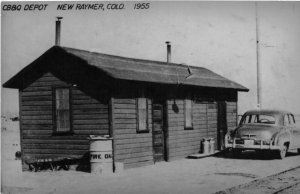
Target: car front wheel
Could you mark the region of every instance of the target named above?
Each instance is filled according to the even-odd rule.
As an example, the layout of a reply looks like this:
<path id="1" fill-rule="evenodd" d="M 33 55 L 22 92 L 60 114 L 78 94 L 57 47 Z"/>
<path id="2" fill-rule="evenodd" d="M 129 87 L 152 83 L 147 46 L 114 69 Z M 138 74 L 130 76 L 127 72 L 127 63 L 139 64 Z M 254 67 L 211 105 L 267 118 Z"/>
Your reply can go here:
<path id="1" fill-rule="evenodd" d="M 279 151 L 279 157 L 280 159 L 284 159 L 286 155 L 288 147 L 286 146 L 288 145 L 283 145 Z"/>

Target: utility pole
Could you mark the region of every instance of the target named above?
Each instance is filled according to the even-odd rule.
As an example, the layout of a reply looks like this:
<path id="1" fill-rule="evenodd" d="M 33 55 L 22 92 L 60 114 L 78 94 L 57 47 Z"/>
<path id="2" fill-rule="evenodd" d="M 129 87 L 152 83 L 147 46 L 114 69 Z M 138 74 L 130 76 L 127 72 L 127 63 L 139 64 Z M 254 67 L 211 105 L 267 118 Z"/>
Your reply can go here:
<path id="1" fill-rule="evenodd" d="M 260 45 L 259 32 L 258 14 L 258 6 L 256 1 L 255 3 L 255 7 L 256 31 L 256 53 L 257 71 L 257 108 L 260 109 L 262 108 L 262 104 L 261 87 L 261 76 L 260 59 L 260 48 L 259 43 Z"/>

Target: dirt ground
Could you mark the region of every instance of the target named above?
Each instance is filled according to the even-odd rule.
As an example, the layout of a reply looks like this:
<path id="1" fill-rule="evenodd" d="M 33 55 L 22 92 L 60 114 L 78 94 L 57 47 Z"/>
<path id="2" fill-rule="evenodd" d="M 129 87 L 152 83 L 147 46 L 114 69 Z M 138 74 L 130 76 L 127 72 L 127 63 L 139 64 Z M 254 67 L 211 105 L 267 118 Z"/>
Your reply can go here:
<path id="1" fill-rule="evenodd" d="M 17 130 L 2 130 L 2 170 L 1 174 L 2 178 L 2 192 L 13 194 L 15 193 L 40 194 L 96 193 L 114 194 L 118 193 L 131 194 L 137 193 L 166 194 L 170 193 L 174 194 L 191 193 L 213 193 L 253 181 L 285 171 L 300 165 L 300 155 L 296 153 L 289 153 L 287 157 L 283 160 L 271 158 L 267 155 L 259 155 L 254 152 L 245 152 L 238 158 L 233 158 L 230 154 L 204 158 L 200 159 L 185 159 L 169 162 L 161 162 L 151 166 L 137 168 L 126 170 L 120 173 L 105 175 L 93 175 L 89 173 L 73 171 L 69 171 L 23 172 L 21 170 L 21 161 L 14 159 L 14 154 L 19 148 L 19 135 Z M 18 128 L 17 122 L 11 122 L 8 127 Z M 287 185 L 293 183 L 293 179 L 286 179 L 284 183 Z M 291 188 L 290 191 L 299 191 L 298 187 Z"/>
<path id="2" fill-rule="evenodd" d="M 216 194 L 256 194 L 267 193 L 288 194 L 299 194 L 300 192 L 300 167 L 297 167 L 292 169 L 276 174 L 260 179 L 255 180 L 248 183 L 231 188 L 224 191 L 217 192 Z"/>

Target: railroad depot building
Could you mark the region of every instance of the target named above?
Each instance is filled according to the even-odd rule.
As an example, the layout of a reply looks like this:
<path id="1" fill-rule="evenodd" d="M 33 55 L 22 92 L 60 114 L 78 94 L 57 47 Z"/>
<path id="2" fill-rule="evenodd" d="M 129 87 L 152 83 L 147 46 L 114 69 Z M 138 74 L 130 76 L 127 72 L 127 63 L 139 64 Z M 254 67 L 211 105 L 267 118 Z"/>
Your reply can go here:
<path id="1" fill-rule="evenodd" d="M 28 167 L 28 160 L 46 158 L 71 158 L 88 161 L 89 149 L 89 143 L 88 136 L 93 135 L 110 135 L 113 140 L 113 162 L 123 163 L 125 169 L 147 165 L 160 161 L 171 161 L 179 158 L 183 158 L 191 154 L 199 153 L 202 138 L 214 137 L 216 141 L 216 148 L 222 149 L 224 136 L 228 129 L 235 128 L 237 121 L 237 93 L 248 89 L 205 68 L 172 63 L 128 58 L 97 53 L 65 47 L 53 46 L 38 58 L 23 69 L 3 85 L 6 88 L 14 88 L 19 90 L 20 119 L 22 164 L 25 171 Z"/>

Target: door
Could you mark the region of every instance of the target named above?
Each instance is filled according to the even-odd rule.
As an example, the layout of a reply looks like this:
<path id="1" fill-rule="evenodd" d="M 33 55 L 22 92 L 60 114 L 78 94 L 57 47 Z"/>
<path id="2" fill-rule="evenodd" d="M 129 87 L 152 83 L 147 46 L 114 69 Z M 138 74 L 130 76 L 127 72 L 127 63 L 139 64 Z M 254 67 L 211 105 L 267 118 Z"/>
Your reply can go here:
<path id="1" fill-rule="evenodd" d="M 286 115 L 285 114 L 284 125 L 288 127 L 290 131 L 292 136 L 291 139 L 290 145 L 290 149 L 296 149 L 300 148 L 300 131 L 299 127 L 296 126 L 294 115 L 290 114 Z M 287 120 L 286 116 L 287 118 L 288 116 L 288 122 Z"/>
<path id="2" fill-rule="evenodd" d="M 220 102 L 218 102 L 218 123 L 217 136 L 218 138 L 217 143 L 217 147 L 219 150 L 223 150 L 225 146 L 225 136 L 227 132 L 227 117 L 226 102 L 224 101 Z"/>
<path id="3" fill-rule="evenodd" d="M 155 102 L 154 100 L 152 110 L 153 131 L 153 146 L 154 162 L 164 161 L 166 160 L 165 151 L 165 139 L 164 120 L 164 108 L 163 103 Z"/>

